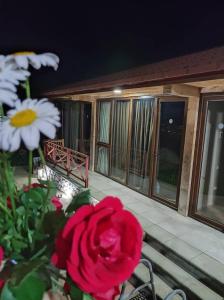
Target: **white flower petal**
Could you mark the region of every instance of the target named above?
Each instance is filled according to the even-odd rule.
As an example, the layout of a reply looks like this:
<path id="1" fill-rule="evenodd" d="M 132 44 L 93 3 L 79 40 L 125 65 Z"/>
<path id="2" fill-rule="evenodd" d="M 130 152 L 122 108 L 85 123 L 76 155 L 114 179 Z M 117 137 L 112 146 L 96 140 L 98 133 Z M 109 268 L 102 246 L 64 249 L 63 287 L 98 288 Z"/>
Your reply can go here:
<path id="1" fill-rule="evenodd" d="M 20 146 L 21 142 L 20 131 L 17 129 L 12 136 L 11 139 L 10 152 L 13 152 L 18 150 Z"/>
<path id="2" fill-rule="evenodd" d="M 16 92 L 16 88 L 15 85 L 10 82 L 2 81 L 0 81 L 0 89 L 5 89 L 9 90 L 13 92 Z"/>
<path id="3" fill-rule="evenodd" d="M 44 121 L 40 119 L 35 122 L 35 125 L 40 131 L 42 133 L 46 136 L 51 139 L 54 139 L 56 134 L 56 130 L 55 126 L 54 126 L 48 122 Z"/>
<path id="4" fill-rule="evenodd" d="M 32 68 L 39 69 L 40 69 L 41 65 L 41 62 L 37 55 L 31 55 L 29 58 L 30 64 L 34 67 Z"/>
<path id="5" fill-rule="evenodd" d="M 29 65 L 27 56 L 23 55 L 15 55 L 15 60 L 17 65 L 21 68 L 28 69 L 28 65 Z"/>

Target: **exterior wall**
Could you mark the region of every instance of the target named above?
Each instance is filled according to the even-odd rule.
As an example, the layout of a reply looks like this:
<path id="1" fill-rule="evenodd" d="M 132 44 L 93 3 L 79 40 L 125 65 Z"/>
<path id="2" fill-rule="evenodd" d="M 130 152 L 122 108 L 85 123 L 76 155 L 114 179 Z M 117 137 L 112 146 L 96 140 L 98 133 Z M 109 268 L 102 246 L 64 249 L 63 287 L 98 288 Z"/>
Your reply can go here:
<path id="1" fill-rule="evenodd" d="M 199 105 L 199 97 L 189 97 L 188 100 L 187 118 L 186 123 L 185 139 L 183 157 L 180 190 L 178 212 L 186 216 L 188 215 L 190 199 L 191 187 L 192 182 L 191 181 L 193 169 L 194 155 L 195 146 L 196 138 L 197 125 Z"/>

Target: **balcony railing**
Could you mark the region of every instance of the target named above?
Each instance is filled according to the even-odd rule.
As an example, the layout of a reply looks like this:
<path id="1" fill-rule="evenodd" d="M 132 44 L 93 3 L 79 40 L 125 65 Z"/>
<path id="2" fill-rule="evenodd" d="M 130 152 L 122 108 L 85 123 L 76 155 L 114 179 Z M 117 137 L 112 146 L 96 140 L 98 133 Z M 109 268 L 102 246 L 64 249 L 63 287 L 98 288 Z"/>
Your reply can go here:
<path id="1" fill-rule="evenodd" d="M 78 152 L 66 147 L 64 147 L 64 140 L 62 139 L 60 140 L 48 140 L 44 142 L 44 152 L 46 160 L 61 168 L 66 171 L 67 175 L 69 176 L 73 176 L 83 182 L 85 187 L 88 187 L 88 175 L 89 161 L 89 157 L 86 155 L 82 153 Z"/>

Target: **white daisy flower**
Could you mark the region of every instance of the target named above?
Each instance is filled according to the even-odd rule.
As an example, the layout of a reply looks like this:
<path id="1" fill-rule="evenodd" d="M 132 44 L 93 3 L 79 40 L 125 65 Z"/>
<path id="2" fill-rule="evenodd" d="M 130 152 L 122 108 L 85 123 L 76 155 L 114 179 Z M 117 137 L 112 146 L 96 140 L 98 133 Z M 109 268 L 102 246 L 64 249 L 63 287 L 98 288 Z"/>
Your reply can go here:
<path id="1" fill-rule="evenodd" d="M 13 84 L 10 86 L 14 85 L 18 85 L 20 81 L 24 81 L 30 76 L 30 72 L 26 71 L 28 70 L 19 69 L 17 65 L 11 55 L 6 56 L 2 55 L 0 55 L 0 82 L 7 82 Z"/>
<path id="2" fill-rule="evenodd" d="M 9 106 L 13 107 L 15 103 L 15 102 L 18 98 L 17 94 L 11 90 L 3 88 L 2 89 L 1 85 L 5 86 L 0 82 L 0 104 L 7 104 Z"/>
<path id="3" fill-rule="evenodd" d="M 56 55 L 52 53 L 49 53 L 37 54 L 33 52 L 19 52 L 11 55 L 18 67 L 25 69 L 28 69 L 29 65 L 29 64 L 36 69 L 40 69 L 41 66 L 46 66 L 53 67 L 55 71 L 56 70 L 57 70 L 59 62 L 59 57 Z"/>
<path id="4" fill-rule="evenodd" d="M 0 129 L 0 148 L 5 151 L 15 152 L 20 146 L 22 140 L 28 150 L 33 150 L 38 148 L 40 140 L 40 132 L 46 136 L 51 139 L 55 138 L 56 132 L 56 127 L 61 127 L 60 121 L 59 112 L 57 108 L 51 103 L 46 100 L 48 99 L 42 99 L 39 101 L 35 99 L 27 99 L 22 102 L 18 99 L 15 103 L 15 108 L 9 111 L 7 115 L 9 117 L 3 123 Z"/>

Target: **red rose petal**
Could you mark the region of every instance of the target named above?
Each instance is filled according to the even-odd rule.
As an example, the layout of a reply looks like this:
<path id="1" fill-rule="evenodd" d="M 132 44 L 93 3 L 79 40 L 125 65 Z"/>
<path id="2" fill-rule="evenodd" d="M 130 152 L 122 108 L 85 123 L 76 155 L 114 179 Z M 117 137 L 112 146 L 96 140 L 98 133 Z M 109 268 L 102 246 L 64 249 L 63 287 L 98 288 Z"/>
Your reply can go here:
<path id="1" fill-rule="evenodd" d="M 75 226 L 81 222 L 87 217 L 94 211 L 94 207 L 91 205 L 85 205 L 81 207 L 80 207 L 70 218 L 66 224 L 63 231 L 63 236 L 64 238 L 68 237 L 68 236 L 74 228 Z"/>
<path id="2" fill-rule="evenodd" d="M 115 211 L 120 210 L 124 209 L 123 208 L 123 205 L 120 199 L 116 197 L 110 196 L 108 196 L 106 197 L 99 202 L 95 207 L 95 211 L 105 208 L 110 209 L 117 210 Z"/>

